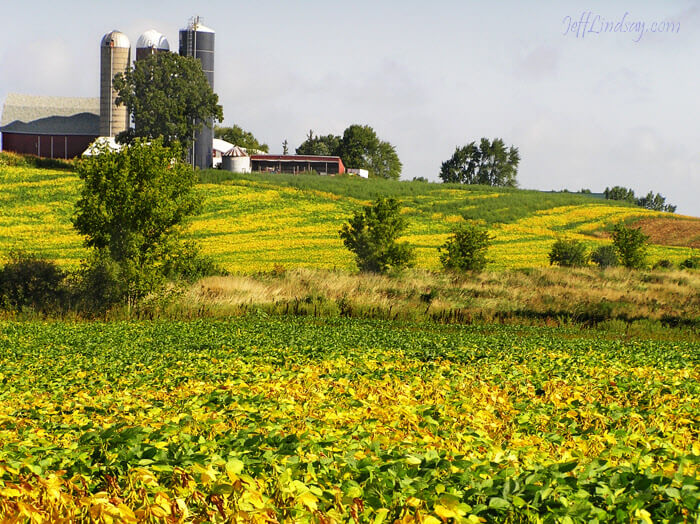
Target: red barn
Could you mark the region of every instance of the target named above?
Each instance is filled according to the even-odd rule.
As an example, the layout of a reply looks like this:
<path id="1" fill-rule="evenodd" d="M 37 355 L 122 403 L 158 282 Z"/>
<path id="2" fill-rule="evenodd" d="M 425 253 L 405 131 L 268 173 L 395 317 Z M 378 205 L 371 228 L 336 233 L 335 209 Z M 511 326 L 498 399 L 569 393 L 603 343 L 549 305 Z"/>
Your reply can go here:
<path id="1" fill-rule="evenodd" d="M 12 94 L 8 94 L 4 104 L 0 126 L 2 141 L 2 150 L 51 158 L 71 158 L 81 155 L 85 150 L 99 135 L 99 98 L 74 98 Z"/>

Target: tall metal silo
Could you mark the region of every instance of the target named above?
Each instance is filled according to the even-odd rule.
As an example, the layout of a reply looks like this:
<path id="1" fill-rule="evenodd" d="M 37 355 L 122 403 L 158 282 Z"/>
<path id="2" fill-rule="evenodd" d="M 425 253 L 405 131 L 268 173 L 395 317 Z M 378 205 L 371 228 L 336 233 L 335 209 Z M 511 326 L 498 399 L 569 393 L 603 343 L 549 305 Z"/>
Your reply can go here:
<path id="1" fill-rule="evenodd" d="M 115 136 L 129 127 L 130 116 L 125 105 L 117 106 L 115 102 L 118 95 L 113 86 L 113 78 L 118 73 L 124 73 L 129 66 L 131 59 L 131 45 L 127 35 L 115 30 L 104 35 L 101 42 L 100 83 L 100 136 Z"/>
<path id="2" fill-rule="evenodd" d="M 169 42 L 166 37 L 159 32 L 153 29 L 150 29 L 142 34 L 137 40 L 136 49 L 136 59 L 137 61 L 153 54 L 170 50 Z"/>
<path id="3" fill-rule="evenodd" d="M 194 57 L 200 60 L 203 71 L 212 89 L 214 89 L 214 64 L 215 32 L 200 23 L 200 17 L 194 17 L 189 23 L 187 28 L 179 31 L 179 55 Z M 192 164 L 202 169 L 211 168 L 212 164 L 213 121 L 206 121 L 201 130 L 195 137 L 195 142 L 190 155 Z"/>

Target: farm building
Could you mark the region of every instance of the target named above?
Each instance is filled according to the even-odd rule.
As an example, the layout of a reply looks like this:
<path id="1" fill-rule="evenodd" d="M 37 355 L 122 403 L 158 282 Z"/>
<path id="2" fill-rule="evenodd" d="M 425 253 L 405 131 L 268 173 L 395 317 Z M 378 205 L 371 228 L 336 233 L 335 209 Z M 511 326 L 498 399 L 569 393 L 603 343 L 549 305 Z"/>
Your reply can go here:
<path id="1" fill-rule="evenodd" d="M 98 98 L 75 98 L 11 94 L 7 94 L 0 121 L 0 131 L 2 135 L 2 150 L 53 158 L 72 158 L 80 155 L 99 135 L 100 115 L 100 103 Z"/>
<path id="2" fill-rule="evenodd" d="M 311 171 L 315 171 L 320 174 L 332 175 L 345 173 L 345 168 L 340 157 L 334 156 L 287 155 L 250 155 L 252 171 L 286 173 L 299 173 Z"/>

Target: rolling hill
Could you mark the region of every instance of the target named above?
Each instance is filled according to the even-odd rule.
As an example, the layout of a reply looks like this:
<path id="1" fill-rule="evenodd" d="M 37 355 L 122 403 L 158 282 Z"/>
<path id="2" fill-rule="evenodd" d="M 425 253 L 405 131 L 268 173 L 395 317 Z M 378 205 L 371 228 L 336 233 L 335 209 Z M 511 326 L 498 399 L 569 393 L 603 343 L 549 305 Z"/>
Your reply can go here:
<path id="1" fill-rule="evenodd" d="M 477 220 L 488 226 L 496 238 L 490 251 L 491 269 L 547 266 L 550 246 L 558 237 L 578 238 L 592 247 L 610 242 L 606 230 L 619 221 L 638 223 L 652 236 L 651 262 L 664 258 L 676 263 L 699 252 L 700 244 L 700 219 L 666 214 L 579 194 L 555 193 L 475 186 L 462 186 L 430 183 L 319 177 L 311 175 L 241 175 L 218 171 L 202 172 L 197 190 L 203 198 L 203 212 L 188 225 L 188 237 L 195 240 L 225 269 L 238 273 L 254 273 L 280 267 L 308 267 L 351 270 L 355 267 L 351 255 L 343 246 L 337 231 L 354 211 L 380 195 L 399 199 L 410 225 L 405 238 L 417 248 L 417 266 L 436 270 L 439 266 L 437 249 L 448 238 L 450 229 L 463 220 Z M 0 165 L 0 256 L 5 257 L 12 248 L 35 252 L 55 260 L 67 267 L 76 267 L 86 252 L 70 221 L 81 184 L 75 173 L 68 169 Z"/>

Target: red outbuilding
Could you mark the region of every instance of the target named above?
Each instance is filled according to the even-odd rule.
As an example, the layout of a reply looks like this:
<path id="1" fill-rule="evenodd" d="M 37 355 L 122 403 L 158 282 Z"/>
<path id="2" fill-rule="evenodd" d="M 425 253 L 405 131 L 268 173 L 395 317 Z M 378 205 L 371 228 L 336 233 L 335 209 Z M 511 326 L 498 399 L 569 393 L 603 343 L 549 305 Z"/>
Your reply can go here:
<path id="1" fill-rule="evenodd" d="M 52 158 L 71 158 L 81 155 L 99 135 L 99 98 L 75 98 L 11 94 L 7 94 L 0 122 L 2 145 L 1 150 Z"/>

